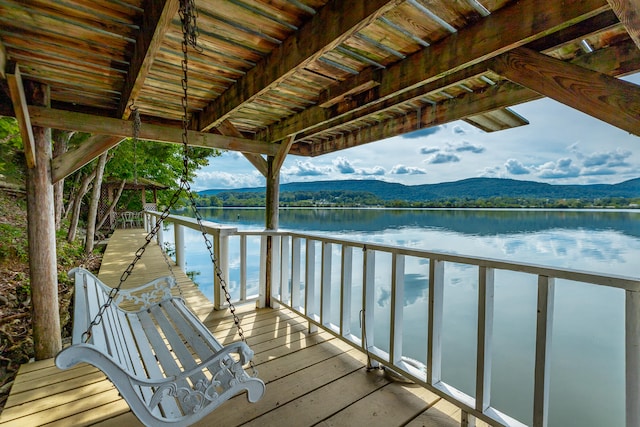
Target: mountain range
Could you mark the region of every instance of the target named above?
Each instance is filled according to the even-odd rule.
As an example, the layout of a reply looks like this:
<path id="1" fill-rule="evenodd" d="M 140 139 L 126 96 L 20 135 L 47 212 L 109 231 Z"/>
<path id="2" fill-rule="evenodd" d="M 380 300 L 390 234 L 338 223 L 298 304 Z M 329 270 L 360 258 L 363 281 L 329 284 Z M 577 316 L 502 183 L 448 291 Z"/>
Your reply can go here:
<path id="1" fill-rule="evenodd" d="M 537 182 L 497 178 L 470 178 L 462 180 L 435 184 L 413 185 L 407 185 L 376 180 L 342 180 L 287 183 L 280 186 L 280 192 L 305 192 L 340 191 L 369 192 L 384 200 L 426 201 L 459 198 L 484 199 L 495 197 L 554 199 L 591 199 L 611 197 L 622 198 L 640 198 L 640 177 L 615 184 L 565 185 L 555 185 Z M 200 196 L 217 195 L 223 193 L 265 193 L 265 187 L 254 187 L 252 188 L 226 189 L 210 189 L 199 192 Z"/>

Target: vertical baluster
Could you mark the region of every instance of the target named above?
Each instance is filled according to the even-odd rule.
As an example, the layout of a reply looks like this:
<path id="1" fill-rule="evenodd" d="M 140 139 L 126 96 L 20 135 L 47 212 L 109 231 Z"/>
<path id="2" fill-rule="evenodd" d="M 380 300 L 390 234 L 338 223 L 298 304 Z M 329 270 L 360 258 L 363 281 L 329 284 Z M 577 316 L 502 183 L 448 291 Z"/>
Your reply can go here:
<path id="1" fill-rule="evenodd" d="M 364 248 L 363 258 L 364 256 L 363 265 L 364 272 L 363 277 L 363 296 L 364 322 L 362 334 L 363 340 L 363 349 L 366 351 L 375 345 L 374 337 L 375 329 L 375 315 L 374 317 L 375 309 L 375 251 Z"/>
<path id="2" fill-rule="evenodd" d="M 427 380 L 432 386 L 441 381 L 442 338 L 443 312 L 444 276 L 444 262 L 430 258 L 429 267 L 429 314 L 428 337 L 427 360 Z"/>
<path id="3" fill-rule="evenodd" d="M 156 236 L 158 245 L 160 246 L 163 251 L 164 249 L 164 232 L 163 228 L 164 224 L 162 223 L 161 222 Z M 158 224 L 158 222 L 155 223 Z"/>
<path id="4" fill-rule="evenodd" d="M 291 294 L 289 281 L 290 277 L 291 270 L 290 269 L 291 265 L 290 248 L 290 236 L 281 236 L 281 256 L 280 269 L 281 273 L 280 282 L 280 291 L 281 301 L 286 304 L 291 304 L 289 300 Z"/>
<path id="5" fill-rule="evenodd" d="M 340 334 L 345 337 L 351 333 L 351 311 L 352 281 L 353 247 L 342 245 L 341 276 L 341 313 Z"/>
<path id="6" fill-rule="evenodd" d="M 301 310 L 300 284 L 301 274 L 301 239 L 295 236 L 292 240 L 291 269 L 291 307 L 297 310 Z"/>
<path id="7" fill-rule="evenodd" d="M 545 276 L 538 276 L 538 291 L 537 314 L 536 341 L 535 367 L 534 374 L 534 392 L 533 425 L 536 427 L 546 427 L 548 420 L 549 388 L 550 365 L 551 343 L 553 321 L 554 295 L 555 279 Z"/>
<path id="8" fill-rule="evenodd" d="M 320 321 L 322 325 L 328 326 L 330 322 L 332 310 L 331 303 L 331 280 L 332 258 L 332 244 L 328 242 L 323 242 L 322 245 L 321 276 L 320 299 Z"/>
<path id="9" fill-rule="evenodd" d="M 240 300 L 244 302 L 247 298 L 247 235 L 240 235 L 239 247 L 240 253 L 240 266 L 239 264 L 240 272 Z"/>
<path id="10" fill-rule="evenodd" d="M 260 264 L 259 287 L 259 296 L 257 308 L 265 308 L 267 298 L 266 294 L 267 290 L 266 279 L 267 270 L 266 266 L 267 260 L 267 236 L 262 235 L 260 241 Z"/>
<path id="11" fill-rule="evenodd" d="M 625 340 L 626 390 L 626 427 L 636 427 L 640 425 L 640 292 L 627 290 L 625 294 Z"/>
<path id="12" fill-rule="evenodd" d="M 405 256 L 394 252 L 392 255 L 392 272 L 391 295 L 391 314 L 390 337 L 390 342 L 389 346 L 390 350 L 389 360 L 393 364 L 400 362 L 402 355 L 403 337 L 403 317 L 404 295 Z"/>
<path id="13" fill-rule="evenodd" d="M 306 245 L 306 259 L 305 270 L 306 274 L 305 285 L 305 314 L 310 318 L 315 318 L 316 314 L 314 311 L 316 294 L 315 289 L 315 241 L 307 238 Z M 317 327 L 313 323 L 309 322 L 309 333 L 317 332 Z"/>
<path id="14" fill-rule="evenodd" d="M 476 410 L 483 412 L 490 406 L 491 383 L 492 349 L 493 318 L 494 310 L 494 269 L 486 267 L 479 267 L 478 315 L 477 346 Z"/>
<path id="15" fill-rule="evenodd" d="M 175 250 L 176 264 L 184 273 L 186 265 L 184 246 L 184 226 L 180 224 L 174 223 L 174 232 Z"/>
<path id="16" fill-rule="evenodd" d="M 278 283 L 281 277 L 281 238 L 279 235 L 271 236 L 272 247 L 271 256 L 271 275 L 270 280 L 271 284 L 271 294 L 269 299 L 271 302 L 271 308 L 279 308 L 279 305 L 276 304 L 274 300 L 276 298 L 281 298 L 279 293 L 280 287 Z"/>

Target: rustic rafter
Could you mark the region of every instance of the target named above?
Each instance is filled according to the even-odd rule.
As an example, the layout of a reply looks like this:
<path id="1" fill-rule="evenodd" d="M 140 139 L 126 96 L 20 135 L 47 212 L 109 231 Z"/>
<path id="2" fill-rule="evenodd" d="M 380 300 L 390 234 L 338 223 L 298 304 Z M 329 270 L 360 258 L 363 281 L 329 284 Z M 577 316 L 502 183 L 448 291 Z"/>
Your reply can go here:
<path id="1" fill-rule="evenodd" d="M 608 10 L 608 4 L 603 0 L 574 0 L 563 2 L 541 2 L 533 0 L 524 0 L 510 7 L 501 9 L 472 26 L 463 29 L 440 42 L 425 48 L 383 70 L 369 69 L 331 88 L 331 94 L 320 96 L 333 99 L 373 80 L 381 83 L 372 90 L 377 92 L 373 101 L 378 102 L 394 97 L 476 64 L 514 48 L 519 47 L 576 23 L 588 19 Z M 294 133 L 298 133 L 333 119 L 328 111 L 316 106 L 275 124 L 265 131 L 275 141 L 281 140 Z"/>
<path id="2" fill-rule="evenodd" d="M 295 140 L 296 135 L 292 135 L 286 143 L 281 144 L 280 149 L 273 160 L 271 172 L 275 174 L 279 174 L 281 168 L 284 162 L 289 151 Z"/>
<path id="3" fill-rule="evenodd" d="M 502 55 L 494 61 L 493 70 L 512 81 L 532 89 L 539 93 L 636 135 L 640 135 L 640 86 L 594 71 L 567 63 L 526 48 L 519 48 Z"/>
<path id="4" fill-rule="evenodd" d="M 640 3 L 636 0 L 607 0 L 612 9 L 616 14 L 625 27 L 638 48 L 640 50 Z"/>
<path id="5" fill-rule="evenodd" d="M 118 116 L 127 119 L 131 113 L 128 108 L 129 104 L 135 100 L 150 70 L 165 35 L 179 8 L 179 0 L 150 0 L 145 3 L 145 11 L 141 28 L 137 35 L 136 42 L 129 69 L 126 75 L 125 84 L 118 109 Z"/>
<path id="6" fill-rule="evenodd" d="M 268 173 L 268 168 L 267 161 L 259 154 L 244 152 L 242 153 L 262 175 L 266 177 Z M 242 135 L 232 123 L 225 119 L 216 129 L 223 135 L 240 138 L 244 137 Z"/>
<path id="7" fill-rule="evenodd" d="M 119 144 L 124 138 L 105 135 L 93 135 L 77 148 L 52 159 L 51 177 L 53 183 L 55 183 L 76 171 L 96 158 L 109 149 Z"/>
<path id="8" fill-rule="evenodd" d="M 13 106 L 17 122 L 19 126 L 24 148 L 27 165 L 30 169 L 36 166 L 35 141 L 23 83 L 19 65 L 13 61 L 9 61 L 7 68 L 6 77 Z"/>
<path id="9" fill-rule="evenodd" d="M 217 99 L 209 105 L 198 117 L 197 123 L 200 130 L 206 130 L 216 126 L 243 103 L 248 101 L 272 87 L 277 83 L 293 73 L 295 69 L 309 63 L 337 46 L 353 34 L 404 0 L 373 0 L 354 2 L 331 0 L 309 21 L 273 51 L 270 56 L 253 68 Z"/>
<path id="10" fill-rule="evenodd" d="M 7 55 L 6 50 L 2 41 L 2 39 L 0 39 L 0 76 L 1 80 L 6 78 L 5 70 L 7 63 Z"/>
<path id="11" fill-rule="evenodd" d="M 32 123 L 39 126 L 93 133 L 120 137 L 120 139 L 134 136 L 132 121 L 94 116 L 87 114 L 30 106 L 29 111 L 32 119 Z M 270 155 L 275 155 L 279 149 L 279 144 L 266 144 L 258 141 L 203 132 L 189 131 L 189 141 L 190 145 L 209 148 L 224 149 Z M 143 123 L 137 135 L 142 139 L 180 144 L 182 143 L 182 129 L 178 127 Z"/>

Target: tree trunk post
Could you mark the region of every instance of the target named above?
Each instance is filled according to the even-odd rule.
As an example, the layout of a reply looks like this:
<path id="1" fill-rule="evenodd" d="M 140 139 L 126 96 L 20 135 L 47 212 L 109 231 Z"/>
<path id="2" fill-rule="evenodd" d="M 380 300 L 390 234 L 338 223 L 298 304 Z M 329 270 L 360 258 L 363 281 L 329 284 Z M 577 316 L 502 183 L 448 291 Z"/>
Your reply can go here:
<path id="1" fill-rule="evenodd" d="M 55 222 L 56 230 L 60 230 L 62 220 L 63 206 L 64 178 L 54 183 L 54 200 Z M 52 138 L 54 143 L 53 152 L 53 157 L 59 157 L 67 151 L 68 144 L 73 132 L 53 129 L 52 131 Z"/>
<path id="2" fill-rule="evenodd" d="M 269 156 L 267 159 L 268 168 L 266 188 L 266 230 L 277 230 L 279 226 L 279 169 L 276 171 L 274 163 L 275 157 Z M 265 297 L 264 299 L 266 307 L 271 307 L 272 278 L 273 262 L 274 258 L 273 253 L 273 236 L 267 236 L 266 243 L 266 260 Z"/>
<path id="3" fill-rule="evenodd" d="M 108 156 L 108 151 L 105 151 L 99 158 L 98 164 L 96 167 L 96 175 L 92 192 L 87 221 L 85 247 L 85 253 L 89 254 L 93 251 L 94 245 L 94 236 L 96 229 L 96 224 L 97 214 L 101 191 L 103 175 Z"/>
<path id="4" fill-rule="evenodd" d="M 52 154 L 51 129 L 33 126 L 33 130 L 35 146 L 36 166 L 27 170 L 27 214 L 28 224 L 27 228 L 29 252 L 29 262 L 32 303 L 32 320 L 34 347 L 36 361 L 54 357 L 62 348 L 58 297 L 57 262 L 53 184 L 51 177 L 51 162 Z M 31 105 L 49 106 L 50 94 L 48 86 L 32 82 L 25 82 L 26 95 Z"/>

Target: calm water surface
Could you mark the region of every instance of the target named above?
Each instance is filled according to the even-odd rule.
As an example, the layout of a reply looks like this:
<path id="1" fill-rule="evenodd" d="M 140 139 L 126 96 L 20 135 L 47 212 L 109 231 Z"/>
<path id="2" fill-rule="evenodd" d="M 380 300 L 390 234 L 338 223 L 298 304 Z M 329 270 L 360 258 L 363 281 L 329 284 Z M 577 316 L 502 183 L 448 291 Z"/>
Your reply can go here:
<path id="1" fill-rule="evenodd" d="M 640 277 L 640 211 L 434 210 L 333 209 L 280 209 L 280 229 L 464 255 L 477 256 L 635 277 Z M 553 427 L 576 426 L 624 426 L 624 291 L 560 280 L 556 284 L 552 342 L 549 425 Z M 495 302 L 491 405 L 529 425 L 532 421 L 533 380 L 537 289 L 535 276 L 497 271 L 495 281 Z M 474 396 L 477 313 L 477 269 L 468 266 L 454 265 L 445 269 L 443 364 L 443 380 Z M 426 358 L 428 266 L 408 263 L 407 268 L 404 315 L 406 324 L 418 326 L 405 329 L 403 354 L 423 362 Z M 212 270 L 200 235 L 195 231 L 185 236 L 187 249 L 187 270 L 200 272 L 196 279 L 206 296 L 212 295 Z M 205 219 L 245 229 L 260 230 L 264 229 L 264 211 L 260 209 L 204 209 Z M 376 292 L 376 319 L 389 318 L 390 290 L 381 286 Z M 239 249 L 231 242 L 230 289 L 237 294 Z M 376 327 L 375 344 L 384 349 L 388 340 L 387 328 Z M 253 290 L 257 289 L 257 263 L 250 274 Z M 257 245 L 247 245 L 255 251 Z"/>

